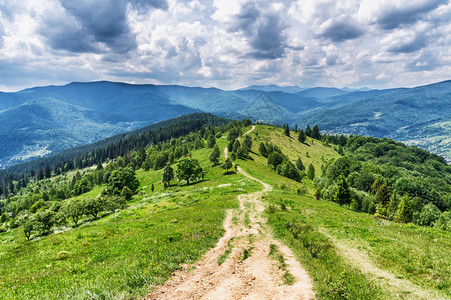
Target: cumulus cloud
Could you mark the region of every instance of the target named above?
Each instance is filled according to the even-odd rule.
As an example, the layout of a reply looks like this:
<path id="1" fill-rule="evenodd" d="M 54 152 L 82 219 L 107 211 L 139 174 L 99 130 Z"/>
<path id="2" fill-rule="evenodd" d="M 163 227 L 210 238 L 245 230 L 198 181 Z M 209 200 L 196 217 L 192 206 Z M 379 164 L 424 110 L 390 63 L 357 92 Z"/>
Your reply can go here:
<path id="1" fill-rule="evenodd" d="M 347 40 L 355 39 L 362 35 L 364 31 L 353 19 L 348 17 L 344 15 L 338 16 L 340 17 L 330 19 L 325 22 L 319 27 L 320 31 L 320 36 L 327 38 L 335 42 L 341 42 Z"/>
<path id="2" fill-rule="evenodd" d="M 229 29 L 229 31 L 240 31 L 244 34 L 250 45 L 252 50 L 246 56 L 258 59 L 273 59 L 282 57 L 285 52 L 285 47 L 287 46 L 286 37 L 284 31 L 288 26 L 282 21 L 282 16 L 274 12 L 267 12 L 255 3 L 249 2 L 243 6 L 238 14 L 232 20 L 232 24 Z"/>
<path id="3" fill-rule="evenodd" d="M 133 82 L 216 86 L 224 88 L 237 88 L 245 85 L 274 83 L 281 85 L 363 86 L 378 87 L 414 84 L 446 79 L 451 71 L 451 27 L 449 23 L 451 4 L 443 0 L 188 0 L 42 0 L 0 1 L 0 76 L 3 86 L 25 86 L 85 80 L 113 80 Z"/>

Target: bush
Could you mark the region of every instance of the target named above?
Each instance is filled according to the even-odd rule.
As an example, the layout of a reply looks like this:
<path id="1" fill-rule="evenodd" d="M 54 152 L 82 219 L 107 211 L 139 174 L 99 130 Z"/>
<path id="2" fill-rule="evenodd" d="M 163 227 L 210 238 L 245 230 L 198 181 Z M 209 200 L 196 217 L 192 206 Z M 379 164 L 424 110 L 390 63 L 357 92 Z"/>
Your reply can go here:
<path id="1" fill-rule="evenodd" d="M 440 229 L 444 230 L 451 231 L 451 211 L 446 211 L 441 214 L 438 219 L 434 224 L 434 226 Z"/>
<path id="2" fill-rule="evenodd" d="M 433 204 L 431 203 L 427 203 L 423 208 L 415 221 L 417 222 L 417 224 L 425 226 L 429 226 L 439 219 L 441 213 L 439 209 Z"/>

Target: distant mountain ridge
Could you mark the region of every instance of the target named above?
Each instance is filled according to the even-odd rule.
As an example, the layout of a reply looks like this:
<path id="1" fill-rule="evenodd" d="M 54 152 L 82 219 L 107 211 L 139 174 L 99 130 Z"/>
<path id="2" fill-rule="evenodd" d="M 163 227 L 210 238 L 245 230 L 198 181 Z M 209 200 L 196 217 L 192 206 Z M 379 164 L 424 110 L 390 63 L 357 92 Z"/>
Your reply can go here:
<path id="1" fill-rule="evenodd" d="M 319 87 L 303 88 L 297 86 L 281 87 L 275 85 L 257 86 L 228 91 L 215 88 L 188 87 L 176 85 L 130 84 L 117 82 L 99 81 L 95 82 L 75 82 L 62 86 L 35 87 L 14 93 L 0 93 L 0 119 L 2 126 L 0 130 L 0 168 L 35 157 L 57 152 L 78 145 L 94 142 L 114 134 L 120 133 L 179 116 L 200 111 L 236 119 L 249 118 L 255 121 L 277 124 L 286 123 L 303 127 L 309 124 L 318 124 L 320 128 L 333 133 L 360 134 L 389 137 L 431 150 L 451 159 L 451 126 L 450 121 L 451 83 L 447 81 L 421 87 L 378 90 L 357 90 Z"/>

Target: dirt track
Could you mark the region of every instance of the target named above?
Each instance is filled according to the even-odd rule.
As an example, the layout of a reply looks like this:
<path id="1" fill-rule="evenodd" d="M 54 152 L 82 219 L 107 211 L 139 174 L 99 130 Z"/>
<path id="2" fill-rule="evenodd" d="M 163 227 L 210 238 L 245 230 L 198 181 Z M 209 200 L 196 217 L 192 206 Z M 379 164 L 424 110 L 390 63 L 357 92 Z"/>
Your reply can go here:
<path id="1" fill-rule="evenodd" d="M 228 210 L 224 224 L 225 234 L 213 249 L 207 252 L 201 261 L 191 266 L 186 266 L 183 271 L 176 272 L 164 285 L 147 295 L 145 299 L 311 299 L 315 298 L 310 277 L 295 258 L 291 250 L 273 237 L 262 215 L 264 206 L 260 199 L 264 193 L 272 190 L 271 186 L 251 176 L 238 167 L 238 172 L 249 178 L 262 184 L 264 189 L 255 193 L 239 195 L 240 208 L 235 210 Z M 269 256 L 270 244 L 277 245 L 278 250 L 284 259 L 286 267 L 280 269 L 280 263 Z M 218 260 L 229 248 L 233 249 L 222 264 L 218 265 Z M 285 284 L 283 277 L 286 273 L 292 274 L 294 281 L 290 284 Z M 254 126 L 245 135 L 254 130 Z M 245 252 L 250 254 L 245 259 Z M 224 152 L 227 158 L 227 147 Z"/>

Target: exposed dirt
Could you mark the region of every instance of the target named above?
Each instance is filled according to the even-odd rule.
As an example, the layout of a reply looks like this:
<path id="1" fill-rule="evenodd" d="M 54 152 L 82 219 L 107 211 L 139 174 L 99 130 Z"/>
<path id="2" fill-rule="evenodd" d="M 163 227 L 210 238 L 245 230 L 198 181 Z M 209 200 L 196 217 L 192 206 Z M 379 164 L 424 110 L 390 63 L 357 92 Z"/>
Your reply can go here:
<path id="1" fill-rule="evenodd" d="M 145 299 L 312 299 L 316 297 L 312 287 L 312 281 L 307 273 L 295 258 L 291 250 L 273 237 L 262 215 L 265 206 L 260 200 L 263 194 L 271 190 L 271 186 L 251 176 L 238 167 L 237 170 L 245 176 L 263 185 L 263 190 L 255 193 L 239 195 L 240 208 L 236 210 L 228 210 L 224 224 L 225 234 L 213 249 L 207 252 L 200 262 L 190 266 L 185 266 L 184 270 L 176 272 L 164 285 L 147 295 Z M 269 257 L 270 244 L 276 244 L 287 265 L 285 270 L 280 270 L 278 262 Z M 295 278 L 293 284 L 285 284 L 283 278 L 284 272 L 288 272 Z M 228 249 L 231 244 L 232 250 L 223 263 L 219 265 L 218 260 Z M 239 222 L 233 222 L 234 215 Z M 256 127 L 252 127 L 246 134 L 252 131 Z M 224 154 L 227 158 L 227 148 Z"/>

